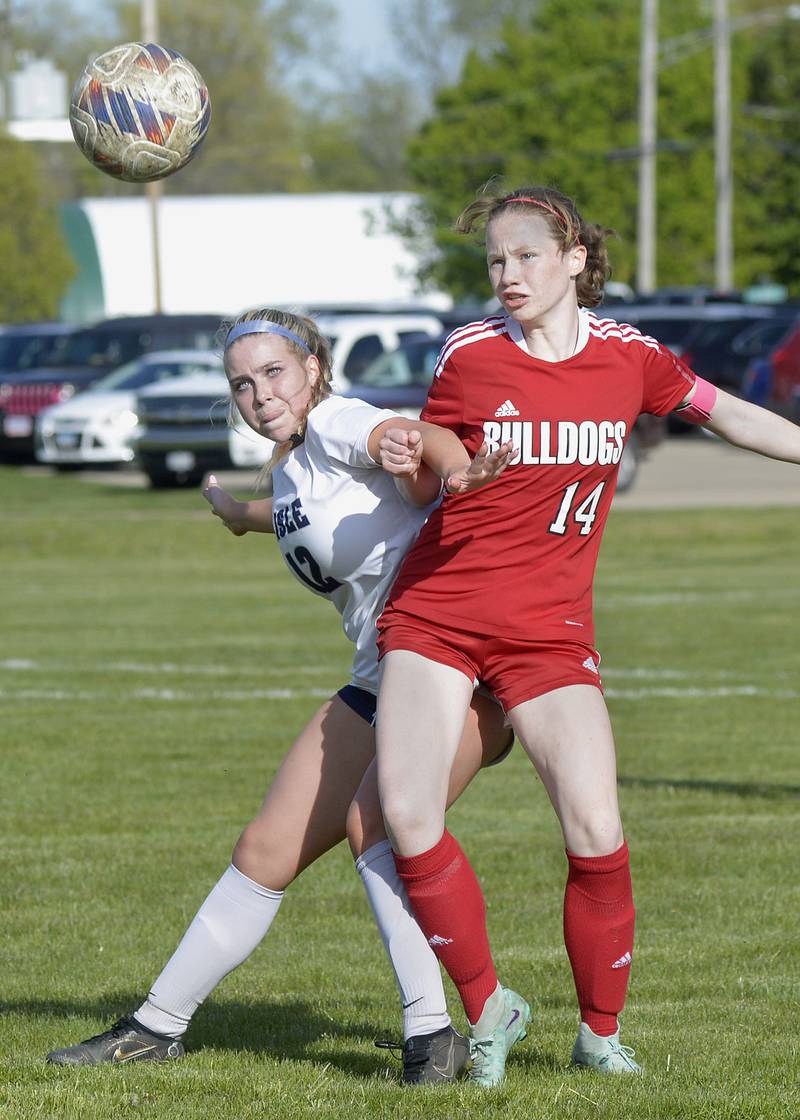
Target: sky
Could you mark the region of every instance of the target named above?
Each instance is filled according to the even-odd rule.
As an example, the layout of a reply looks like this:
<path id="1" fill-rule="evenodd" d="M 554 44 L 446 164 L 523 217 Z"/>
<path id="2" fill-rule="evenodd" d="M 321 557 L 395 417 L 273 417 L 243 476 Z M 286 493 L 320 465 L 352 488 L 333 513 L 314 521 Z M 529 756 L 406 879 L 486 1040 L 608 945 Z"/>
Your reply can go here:
<path id="1" fill-rule="evenodd" d="M 377 50 L 377 54 L 390 50 L 391 40 L 386 13 L 387 8 L 383 0 L 332 0 L 339 13 L 341 29 L 340 37 L 343 50 L 360 56 L 368 51 L 371 53 Z"/>
<path id="2" fill-rule="evenodd" d="M 349 58 L 359 62 L 360 68 L 370 70 L 386 61 L 393 65 L 399 61 L 394 51 L 389 25 L 387 0 L 329 0 L 338 13 L 339 21 L 338 33 L 340 57 Z M 71 0 L 76 10 L 97 13 L 98 0 Z M 166 4 L 169 0 L 159 0 L 159 4 Z"/>

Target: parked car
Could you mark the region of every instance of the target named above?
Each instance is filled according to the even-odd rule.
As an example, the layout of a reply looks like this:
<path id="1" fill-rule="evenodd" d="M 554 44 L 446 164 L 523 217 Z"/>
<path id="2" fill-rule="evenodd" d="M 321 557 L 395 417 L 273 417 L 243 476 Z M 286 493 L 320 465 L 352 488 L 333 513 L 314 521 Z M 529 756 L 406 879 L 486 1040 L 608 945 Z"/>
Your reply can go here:
<path id="1" fill-rule="evenodd" d="M 708 303 L 686 306 L 682 304 L 618 306 L 602 309 L 601 315 L 634 325 L 643 333 L 653 336 L 676 353 L 695 373 L 731 393 L 741 396 L 746 372 L 756 358 L 770 349 L 785 333 L 788 325 L 797 315 L 797 309 L 787 305 L 754 305 L 732 302 Z M 698 432 L 697 428 L 682 422 L 673 412 L 668 419 L 668 430 L 676 434 L 688 435 Z"/>
<path id="2" fill-rule="evenodd" d="M 403 342 L 419 338 L 438 337 L 443 331 L 442 321 L 433 313 L 401 314 L 356 314 L 320 315 L 315 319 L 319 328 L 331 344 L 335 386 L 341 390 L 359 382 L 363 371 L 371 362 L 385 352 L 393 350 Z"/>
<path id="3" fill-rule="evenodd" d="M 800 422 L 800 312 L 798 312 L 782 334 L 769 349 L 752 361 L 745 374 L 742 391 L 746 398 L 780 413 L 796 422 Z"/>
<path id="4" fill-rule="evenodd" d="M 57 322 L 35 322 L 15 325 L 0 325 L 0 375 L 12 374 L 36 368 L 46 361 L 60 340 L 75 330 L 74 325 Z"/>
<path id="5" fill-rule="evenodd" d="M 64 469 L 84 466 L 126 463 L 133 461 L 132 434 L 138 422 L 136 411 L 136 393 L 147 386 L 174 380 L 200 372 L 223 374 L 222 360 L 218 352 L 199 350 L 169 350 L 144 355 L 119 367 L 70 400 L 46 408 L 35 419 L 35 455 L 40 462 Z"/>
<path id="6" fill-rule="evenodd" d="M 380 408 L 387 408 L 414 419 L 418 418 L 425 402 L 440 350 L 447 335 L 433 339 L 413 340 L 377 358 L 362 374 L 359 382 L 345 391 L 344 395 L 361 399 Z M 632 486 L 641 463 L 651 449 L 663 440 L 666 430 L 665 418 L 642 414 L 630 434 L 619 468 L 617 490 L 623 492 Z"/>
<path id="7" fill-rule="evenodd" d="M 144 389 L 137 395 L 135 409 L 139 423 L 132 436 L 136 460 L 154 488 L 198 485 L 207 471 L 229 468 L 260 468 L 270 457 L 274 443 L 249 429 L 231 408 L 228 381 L 220 366 L 216 372 L 195 373 L 174 381 L 162 382 Z"/>
<path id="8" fill-rule="evenodd" d="M 40 367 L 0 378 L 0 459 L 34 460 L 34 418 L 46 407 L 70 399 L 78 392 L 91 386 L 107 373 L 144 353 L 171 348 L 208 348 L 213 345 L 220 321 L 218 315 L 159 315 L 142 317 L 125 317 L 110 319 L 65 335 Z"/>

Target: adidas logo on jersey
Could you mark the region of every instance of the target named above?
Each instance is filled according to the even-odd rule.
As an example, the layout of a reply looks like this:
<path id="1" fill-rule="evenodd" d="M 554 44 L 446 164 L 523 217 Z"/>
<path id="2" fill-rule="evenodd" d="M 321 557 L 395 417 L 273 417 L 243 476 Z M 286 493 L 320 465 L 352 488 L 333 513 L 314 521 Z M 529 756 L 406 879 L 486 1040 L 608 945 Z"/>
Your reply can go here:
<path id="1" fill-rule="evenodd" d="M 434 935 L 428 939 L 428 943 L 433 947 L 438 946 L 442 946 L 453 943 L 453 939 L 442 937 L 439 935 Z"/>
<path id="2" fill-rule="evenodd" d="M 619 969 L 630 965 L 632 961 L 632 956 L 630 952 L 627 952 L 611 965 L 612 969 Z"/>
<path id="3" fill-rule="evenodd" d="M 502 417 L 517 416 L 520 414 L 518 409 L 516 409 L 511 401 L 507 399 L 504 403 L 499 406 L 495 413 L 495 417 Z"/>
<path id="4" fill-rule="evenodd" d="M 588 669 L 597 675 L 599 675 L 597 666 L 594 661 L 591 657 L 587 657 L 587 658 L 582 664 L 583 667 Z M 617 965 L 613 966 L 617 968 Z"/>

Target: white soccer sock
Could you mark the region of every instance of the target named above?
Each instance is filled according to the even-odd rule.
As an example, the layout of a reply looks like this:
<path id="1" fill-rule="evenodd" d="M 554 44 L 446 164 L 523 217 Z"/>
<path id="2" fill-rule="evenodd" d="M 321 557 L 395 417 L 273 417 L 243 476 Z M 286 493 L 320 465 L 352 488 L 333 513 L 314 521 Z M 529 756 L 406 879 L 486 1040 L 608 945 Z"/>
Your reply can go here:
<path id="1" fill-rule="evenodd" d="M 177 1039 L 185 1032 L 196 1009 L 225 976 L 250 956 L 268 931 L 278 911 L 284 892 L 271 890 L 254 882 L 231 864 L 209 894 L 186 931 L 173 955 L 153 985 L 146 1001 L 134 1015 L 146 1029 Z"/>
<path id="2" fill-rule="evenodd" d="M 403 1025 L 404 1039 L 442 1029 L 450 1024 L 438 960 L 413 916 L 406 892 L 397 873 L 390 844 L 387 840 L 374 845 L 357 859 L 355 865 L 363 883 L 387 953 L 395 973 L 403 1007 Z"/>

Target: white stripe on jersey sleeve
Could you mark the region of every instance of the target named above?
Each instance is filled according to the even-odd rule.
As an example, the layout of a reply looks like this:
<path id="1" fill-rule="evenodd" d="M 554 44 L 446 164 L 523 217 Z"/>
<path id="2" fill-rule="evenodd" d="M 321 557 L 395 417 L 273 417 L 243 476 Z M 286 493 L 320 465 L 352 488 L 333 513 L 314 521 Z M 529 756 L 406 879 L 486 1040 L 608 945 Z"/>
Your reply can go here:
<path id="1" fill-rule="evenodd" d="M 444 365 L 451 354 L 462 346 L 507 332 L 505 316 L 493 316 L 481 321 L 473 322 L 455 330 L 446 339 L 438 358 L 434 372 L 435 378 L 440 376 Z"/>
<path id="2" fill-rule="evenodd" d="M 588 312 L 589 333 L 603 340 L 614 338 L 626 343 L 633 342 L 639 342 L 648 347 L 659 351 L 665 348 L 656 339 L 651 336 L 643 334 L 634 326 L 608 318 L 600 319 L 596 314 Z"/>

